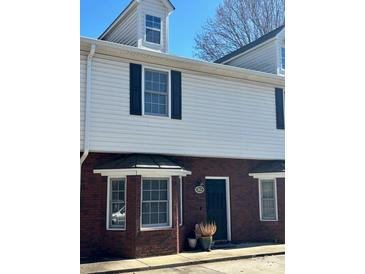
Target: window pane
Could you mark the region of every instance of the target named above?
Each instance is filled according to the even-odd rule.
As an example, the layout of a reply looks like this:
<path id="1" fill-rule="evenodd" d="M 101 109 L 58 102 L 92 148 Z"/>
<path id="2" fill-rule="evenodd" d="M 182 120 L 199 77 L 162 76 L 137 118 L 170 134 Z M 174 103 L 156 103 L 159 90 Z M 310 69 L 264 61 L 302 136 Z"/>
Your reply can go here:
<path id="1" fill-rule="evenodd" d="M 159 191 L 151 191 L 151 200 L 159 200 Z"/>
<path id="2" fill-rule="evenodd" d="M 150 183 L 152 183 L 152 185 L 151 189 L 156 190 L 160 189 L 159 188 L 159 181 L 155 180 L 154 180 Z"/>
<path id="3" fill-rule="evenodd" d="M 160 213 L 159 216 L 159 223 L 167 223 L 167 214 L 165 213 Z"/>
<path id="4" fill-rule="evenodd" d="M 112 190 L 118 190 L 118 182 L 116 181 L 112 181 Z"/>
<path id="5" fill-rule="evenodd" d="M 154 202 L 152 203 L 151 204 L 151 212 L 153 213 L 157 213 L 159 211 L 158 208 L 158 203 Z"/>
<path id="6" fill-rule="evenodd" d="M 159 186 L 161 190 L 167 190 L 167 181 L 166 180 L 162 180 L 161 179 L 160 184 Z"/>
<path id="7" fill-rule="evenodd" d="M 144 181 L 143 182 L 143 190 L 150 190 L 151 188 L 150 189 L 151 182 L 148 180 Z"/>
<path id="8" fill-rule="evenodd" d="M 142 203 L 142 213 L 149 213 L 150 211 L 150 204 L 148 202 L 144 203 L 146 202 Z"/>
<path id="9" fill-rule="evenodd" d="M 143 191 L 143 200 L 146 201 L 152 200 L 151 199 L 151 192 L 149 191 Z"/>
<path id="10" fill-rule="evenodd" d="M 148 214 L 142 214 L 142 225 L 145 224 L 150 224 L 150 220 L 149 219 L 150 215 Z"/>
<path id="11" fill-rule="evenodd" d="M 165 213 L 166 211 L 167 213 L 167 202 L 160 202 L 159 205 L 159 212 Z"/>
<path id="12" fill-rule="evenodd" d="M 146 31 L 146 41 L 149 42 L 157 44 L 160 44 L 160 31 L 154 30 L 147 28 Z"/>
<path id="13" fill-rule="evenodd" d="M 160 200 L 167 200 L 167 191 L 160 191 Z"/>
<path id="14" fill-rule="evenodd" d="M 262 194 L 263 198 L 274 198 L 274 182 L 272 181 L 262 181 Z"/>
<path id="15" fill-rule="evenodd" d="M 151 213 L 150 217 L 151 215 L 151 224 L 158 224 L 159 223 L 158 218 L 158 213 Z"/>
<path id="16" fill-rule="evenodd" d="M 120 201 L 124 201 L 124 191 L 120 191 L 122 192 L 119 192 L 119 197 L 118 197 Z"/>

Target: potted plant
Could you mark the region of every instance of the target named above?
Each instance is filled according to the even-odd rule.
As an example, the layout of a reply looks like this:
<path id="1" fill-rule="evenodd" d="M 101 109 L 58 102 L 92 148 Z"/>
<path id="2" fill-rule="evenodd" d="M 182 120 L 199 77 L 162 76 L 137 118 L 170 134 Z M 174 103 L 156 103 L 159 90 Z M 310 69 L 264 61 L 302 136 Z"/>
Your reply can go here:
<path id="1" fill-rule="evenodd" d="M 217 229 L 216 224 L 213 222 L 205 222 L 197 225 L 196 226 L 196 233 L 200 235 L 200 242 L 201 246 L 204 251 L 210 251 L 211 249 L 212 242 L 212 238 L 215 233 Z"/>
<path id="2" fill-rule="evenodd" d="M 191 233 L 188 238 L 188 244 L 190 248 L 191 249 L 195 249 L 197 244 L 197 242 L 198 236 L 197 238 L 195 233 Z"/>

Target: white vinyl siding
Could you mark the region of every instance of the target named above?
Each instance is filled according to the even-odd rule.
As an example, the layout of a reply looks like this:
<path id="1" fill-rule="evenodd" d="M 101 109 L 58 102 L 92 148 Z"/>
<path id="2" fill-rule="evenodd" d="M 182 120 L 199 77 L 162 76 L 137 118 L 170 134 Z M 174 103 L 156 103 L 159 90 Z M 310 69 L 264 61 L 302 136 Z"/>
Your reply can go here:
<path id="1" fill-rule="evenodd" d="M 136 8 L 133 8 L 124 19 L 119 22 L 103 39 L 104 40 L 128 45 L 133 46 L 137 46 L 137 17 Z"/>
<path id="2" fill-rule="evenodd" d="M 275 104 L 275 87 L 251 83 L 228 78 L 224 79 L 215 76 L 203 75 L 196 75 L 192 72 L 182 72 L 182 120 L 167 119 L 153 116 L 137 116 L 129 114 L 129 63 L 118 58 L 111 60 L 104 59 L 102 55 L 96 54 L 93 60 L 93 71 L 90 122 L 90 151 L 122 153 L 122 152 L 172 154 L 177 155 L 239 158 L 284 159 L 284 131 L 276 131 Z M 170 70 L 174 68 L 164 67 L 163 69 Z"/>
<path id="3" fill-rule="evenodd" d="M 271 179 L 273 180 L 260 180 L 259 182 L 260 192 L 259 190 L 260 196 L 260 215 L 261 213 L 260 219 L 263 221 L 277 221 L 277 201 L 276 184 L 275 179 Z"/>
<path id="4" fill-rule="evenodd" d="M 268 41 L 262 45 L 256 47 L 244 54 L 226 63 L 228 65 L 245 68 L 264 72 L 276 74 L 277 72 L 276 48 L 276 43 L 275 39 Z"/>
<path id="5" fill-rule="evenodd" d="M 84 136 L 85 116 L 85 111 L 86 91 L 86 70 L 87 58 L 86 53 L 81 53 L 80 56 L 80 148 L 83 148 L 84 144 Z"/>

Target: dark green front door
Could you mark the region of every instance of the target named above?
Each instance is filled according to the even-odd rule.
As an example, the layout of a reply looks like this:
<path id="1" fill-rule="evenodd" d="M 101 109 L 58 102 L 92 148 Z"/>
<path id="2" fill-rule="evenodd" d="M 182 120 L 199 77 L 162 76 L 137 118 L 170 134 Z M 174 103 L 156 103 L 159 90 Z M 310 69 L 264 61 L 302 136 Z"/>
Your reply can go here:
<path id="1" fill-rule="evenodd" d="M 227 240 L 227 225 L 226 194 L 226 189 L 225 185 L 226 183 L 224 179 L 206 179 L 206 199 L 207 217 L 208 221 L 214 221 L 217 226 L 217 231 L 213 238 L 216 240 Z"/>

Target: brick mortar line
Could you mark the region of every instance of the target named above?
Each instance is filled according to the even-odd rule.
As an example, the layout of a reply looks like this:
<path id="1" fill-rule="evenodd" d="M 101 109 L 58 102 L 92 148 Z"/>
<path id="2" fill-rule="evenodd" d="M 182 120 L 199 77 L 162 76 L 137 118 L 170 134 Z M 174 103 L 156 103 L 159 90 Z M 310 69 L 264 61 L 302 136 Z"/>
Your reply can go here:
<path id="1" fill-rule="evenodd" d="M 95 272 L 89 272 L 89 274 L 114 274 L 132 272 L 137 272 L 149 270 L 154 270 L 168 268 L 186 266 L 191 265 L 195 265 L 214 262 L 219 262 L 235 260 L 243 259 L 247 259 L 251 258 L 268 256 L 281 255 L 285 255 L 285 251 L 281 251 L 277 252 L 273 252 L 256 254 L 248 255 L 242 255 L 220 258 L 205 259 L 199 260 L 192 260 L 188 262 L 178 263 L 169 264 L 156 266 L 149 266 L 136 268 L 132 268 L 120 270 L 101 271 Z"/>

